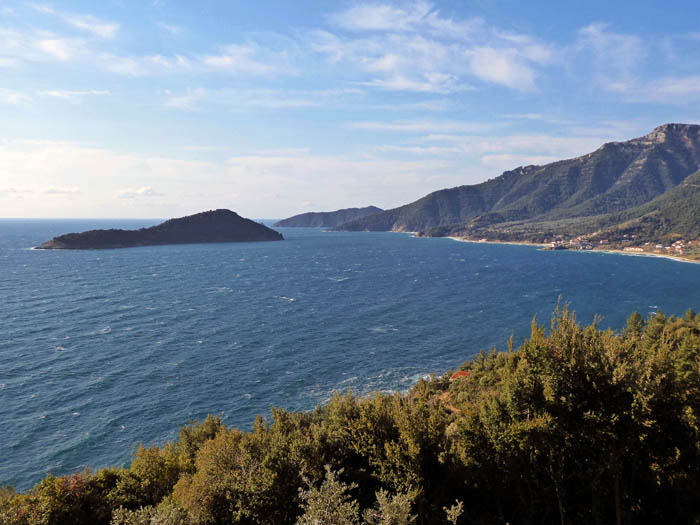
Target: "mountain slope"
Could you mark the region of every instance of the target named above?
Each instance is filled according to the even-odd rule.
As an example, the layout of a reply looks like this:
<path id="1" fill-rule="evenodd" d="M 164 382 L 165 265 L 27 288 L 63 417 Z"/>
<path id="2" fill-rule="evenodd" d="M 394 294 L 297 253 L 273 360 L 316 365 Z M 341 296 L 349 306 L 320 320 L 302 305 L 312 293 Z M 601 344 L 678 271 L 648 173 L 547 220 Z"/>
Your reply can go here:
<path id="1" fill-rule="evenodd" d="M 331 212 L 310 212 L 301 214 L 276 222 L 273 226 L 286 227 L 335 227 L 343 223 L 382 212 L 382 209 L 374 206 L 370 206 L 362 208 L 352 208 L 342 209 Z"/>
<path id="2" fill-rule="evenodd" d="M 674 187 L 700 168 L 700 125 L 667 124 L 657 128 L 647 135 L 630 141 L 609 143 L 586 155 L 541 166 L 520 167 L 480 184 L 436 191 L 410 204 L 340 225 L 338 230 L 361 231 L 418 231 L 440 226 L 461 224 L 477 218 L 482 225 L 525 220 L 546 221 L 614 213 L 644 204 Z"/>
<path id="3" fill-rule="evenodd" d="M 649 202 L 608 218 L 604 223 L 607 227 L 603 228 L 603 235 L 610 233 L 614 236 L 621 234 L 634 235 L 639 239 L 660 240 L 670 240 L 674 237 L 678 238 L 693 239 L 700 238 L 700 172 L 697 172 L 687 178 L 679 185 Z"/>

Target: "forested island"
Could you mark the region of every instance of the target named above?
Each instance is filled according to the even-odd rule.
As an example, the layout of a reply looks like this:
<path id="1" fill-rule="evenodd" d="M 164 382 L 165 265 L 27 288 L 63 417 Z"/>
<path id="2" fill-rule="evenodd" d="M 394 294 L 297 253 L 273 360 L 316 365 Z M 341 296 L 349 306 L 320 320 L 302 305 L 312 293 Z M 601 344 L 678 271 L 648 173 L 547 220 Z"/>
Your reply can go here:
<path id="1" fill-rule="evenodd" d="M 176 441 L 137 449 L 129 468 L 115 467 L 60 476 L 49 475 L 30 490 L 20 494 L 8 487 L 0 489 L 0 524 L 267 524 L 521 524 L 696 523 L 700 517 L 700 319 L 700 315 L 689 310 L 684 317 L 632 314 L 621 331 L 601 330 L 596 325 L 580 326 L 572 312 L 559 308 L 547 328 L 533 321 L 530 336 L 516 349 L 510 339 L 505 349 L 482 352 L 455 371 L 420 381 L 408 392 L 360 397 L 338 392 L 329 402 L 308 413 L 274 409 L 268 419 L 257 418 L 250 432 L 226 427 L 217 416 L 183 426 Z"/>
<path id="2" fill-rule="evenodd" d="M 38 246 L 37 249 L 107 249 L 158 245 L 233 242 L 268 241 L 284 240 L 281 234 L 259 223 L 242 217 L 230 210 L 218 209 L 179 218 L 171 219 L 152 227 L 135 230 L 110 229 L 92 230 L 80 233 L 71 233 L 59 236 Z"/>

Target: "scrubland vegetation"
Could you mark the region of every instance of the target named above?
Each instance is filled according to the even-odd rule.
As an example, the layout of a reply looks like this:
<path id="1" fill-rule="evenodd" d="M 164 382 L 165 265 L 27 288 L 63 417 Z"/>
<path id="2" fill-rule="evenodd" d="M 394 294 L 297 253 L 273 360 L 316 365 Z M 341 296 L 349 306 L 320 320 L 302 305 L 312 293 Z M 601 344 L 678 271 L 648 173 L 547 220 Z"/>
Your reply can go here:
<path id="1" fill-rule="evenodd" d="M 274 409 L 268 419 L 257 418 L 250 432 L 227 428 L 217 416 L 183 427 L 176 442 L 138 449 L 129 468 L 108 468 L 58 477 L 50 475 L 24 494 L 8 488 L 0 489 L 0 524 L 111 524 L 115 525 L 168 524 L 389 524 L 696 523 L 700 514 L 700 316 L 690 311 L 682 319 L 657 313 L 645 320 L 633 313 L 622 332 L 602 331 L 594 325 L 582 327 L 566 308 L 557 311 L 547 329 L 533 321 L 531 336 L 517 349 L 483 352 L 459 368 L 468 373 L 450 381 L 451 373 L 420 382 L 408 392 L 359 398 L 349 393 L 335 395 L 327 404 L 305 413 Z"/>

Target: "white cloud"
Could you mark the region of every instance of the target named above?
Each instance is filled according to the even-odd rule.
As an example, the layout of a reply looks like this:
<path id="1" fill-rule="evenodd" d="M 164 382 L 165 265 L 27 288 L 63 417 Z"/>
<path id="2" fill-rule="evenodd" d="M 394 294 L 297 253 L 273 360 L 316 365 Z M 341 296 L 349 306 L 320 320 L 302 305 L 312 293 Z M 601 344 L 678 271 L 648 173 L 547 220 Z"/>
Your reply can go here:
<path id="1" fill-rule="evenodd" d="M 310 36 L 311 48 L 326 57 L 331 64 L 350 64 L 366 78 L 358 80 L 360 84 L 388 90 L 441 93 L 453 93 L 473 88 L 471 79 L 523 91 L 536 90 L 537 68 L 552 63 L 556 54 L 553 48 L 528 35 L 516 34 L 489 28 L 479 19 L 456 20 L 444 17 L 430 2 L 419 1 L 407 5 L 379 4 L 359 4 L 329 16 L 329 21 L 342 30 L 354 32 L 350 35 L 321 30 L 313 31 Z"/>
<path id="2" fill-rule="evenodd" d="M 90 33 L 95 36 L 102 39 L 110 40 L 115 38 L 120 26 L 119 24 L 112 22 L 108 22 L 91 15 L 77 14 L 59 11 L 49 6 L 41 4 L 29 4 L 33 9 L 40 13 L 57 17 L 65 23 L 76 29 Z"/>
<path id="3" fill-rule="evenodd" d="M 18 92 L 0 88 L 0 103 L 11 105 L 19 105 L 30 100 L 30 97 L 24 94 Z"/>
<path id="4" fill-rule="evenodd" d="M 664 77 L 649 83 L 647 87 L 650 98 L 668 101 L 687 102 L 688 97 L 696 100 L 700 95 L 700 75 L 691 75 L 689 76 L 682 76 Z"/>
<path id="5" fill-rule="evenodd" d="M 402 7 L 397 7 L 392 5 L 362 4 L 356 5 L 344 11 L 330 15 L 329 20 L 333 23 L 343 28 L 353 30 L 390 31 L 403 31 L 414 29 L 416 25 L 425 19 L 432 9 L 432 4 L 422 1 L 417 1 Z"/>
<path id="6" fill-rule="evenodd" d="M 491 47 L 476 47 L 466 52 L 471 62 L 472 73 L 479 78 L 484 81 L 501 85 L 514 89 L 527 91 L 535 89 L 535 72 L 531 66 L 520 58 L 516 50 L 512 49 L 498 49 Z"/>
<path id="7" fill-rule="evenodd" d="M 164 194 L 155 191 L 152 187 L 148 186 L 137 188 L 136 189 L 130 188 L 119 190 L 115 192 L 116 197 L 120 199 L 132 199 L 154 197 L 160 197 Z"/>
<path id="8" fill-rule="evenodd" d="M 0 196 L 23 195 L 66 195 L 70 196 L 82 193 L 81 189 L 77 187 L 36 186 L 32 187 L 25 186 L 20 187 L 0 187 Z"/>
<path id="9" fill-rule="evenodd" d="M 264 88 L 254 89 L 233 88 L 213 89 L 196 88 L 180 93 L 165 92 L 166 98 L 164 106 L 179 109 L 193 109 L 209 105 L 236 111 L 247 111 L 261 109 L 294 109 L 316 107 L 352 107 L 355 102 L 364 96 L 364 91 L 358 88 L 303 90 L 269 89 Z"/>
<path id="10" fill-rule="evenodd" d="M 251 44 L 230 44 L 221 47 L 219 54 L 213 55 L 207 55 L 201 58 L 201 63 L 205 66 L 234 74 L 267 75 L 283 72 L 290 72 L 291 68 L 284 63 L 284 57 L 276 56 L 270 52 L 264 60 L 260 55 L 260 50 L 255 46 Z"/>
<path id="11" fill-rule="evenodd" d="M 673 105 L 683 105 L 700 100 L 700 75 L 689 75 L 685 76 L 667 76 L 649 81 L 636 80 L 625 82 L 611 82 L 607 87 L 611 90 L 622 94 L 626 100 L 636 102 L 652 102 Z"/>
<path id="12" fill-rule="evenodd" d="M 117 74 L 136 77 L 168 73 L 179 73 L 188 72 L 193 70 L 193 65 L 190 59 L 182 55 L 176 55 L 168 57 L 159 54 L 138 56 L 123 56 L 106 53 L 97 56 L 96 60 L 99 66 L 106 71 Z"/>
<path id="13" fill-rule="evenodd" d="M 19 61 L 13 58 L 7 57 L 0 57 L 0 68 L 8 68 L 15 67 L 19 65 Z"/>
<path id="14" fill-rule="evenodd" d="M 44 39 L 38 40 L 35 44 L 37 48 L 43 52 L 56 58 L 61 61 L 67 61 L 75 55 L 76 49 L 76 41 L 62 38 L 51 38 L 49 39 Z"/>
<path id="15" fill-rule="evenodd" d="M 400 6 L 387 4 L 358 4 L 343 11 L 332 14 L 328 18 L 331 23 L 345 29 L 353 31 L 382 31 L 399 32 L 424 30 L 442 37 L 459 38 L 469 38 L 475 31 L 483 26 L 483 21 L 478 18 L 459 20 L 442 17 L 439 11 L 429 2 L 419 0 L 411 3 L 406 3 Z"/>
<path id="16" fill-rule="evenodd" d="M 577 42 L 575 48 L 575 60 L 588 73 L 598 85 L 613 91 L 625 90 L 624 86 L 628 85 L 633 82 L 638 72 L 638 67 L 647 55 L 647 48 L 638 36 L 630 34 L 618 33 L 610 30 L 608 24 L 602 23 L 593 23 L 579 30 Z M 590 63 L 582 63 L 582 59 L 589 59 Z"/>
<path id="17" fill-rule="evenodd" d="M 277 217 L 294 214 L 297 204 L 312 199 L 339 208 L 358 203 L 376 204 L 385 207 L 403 204 L 441 187 L 464 182 L 465 171 L 451 161 L 442 159 L 402 160 L 379 158 L 364 153 L 344 156 L 318 155 L 302 149 L 269 151 L 233 156 L 222 162 L 197 161 L 175 157 L 159 157 L 119 152 L 110 149 L 57 141 L 0 141 L 0 170 L 5 188 L 80 188 L 82 193 L 64 194 L 70 201 L 58 199 L 58 194 L 26 193 L 19 199 L 4 199 L 2 209 L 3 216 L 26 217 L 29 212 L 39 216 L 72 217 L 121 216 L 144 217 L 171 217 L 219 207 L 229 208 L 249 217 Z M 118 180 L 124 185 L 115 193 L 114 180 Z"/>
<path id="18" fill-rule="evenodd" d="M 55 60 L 66 61 L 79 55 L 83 52 L 84 40 L 64 37 L 50 32 L 33 30 L 21 31 L 10 28 L 0 28 L 0 66 L 9 67 L 17 67 L 26 61 L 51 61 Z"/>
<path id="19" fill-rule="evenodd" d="M 75 102 L 81 100 L 85 97 L 92 96 L 108 96 L 112 94 L 110 91 L 106 90 L 49 90 L 41 92 L 43 95 Z"/>
<path id="20" fill-rule="evenodd" d="M 201 88 L 192 90 L 188 90 L 186 94 L 178 95 L 173 95 L 169 92 L 165 92 L 168 97 L 164 104 L 167 107 L 182 109 L 193 109 L 199 101 L 205 97 L 206 91 Z"/>
<path id="21" fill-rule="evenodd" d="M 175 25 L 169 24 L 161 21 L 157 22 L 157 26 L 164 30 L 166 32 L 173 36 L 180 36 L 183 32 L 182 27 Z"/>
<path id="22" fill-rule="evenodd" d="M 354 128 L 372 130 L 418 134 L 439 133 L 473 133 L 495 128 L 496 124 L 473 123 L 461 121 L 435 120 L 401 120 L 397 121 L 364 121 L 354 122 L 348 125 Z"/>
<path id="23" fill-rule="evenodd" d="M 89 32 L 98 37 L 104 39 L 114 39 L 119 29 L 119 24 L 107 22 L 105 22 L 91 15 L 66 15 L 62 17 L 68 24 L 78 29 Z"/>
<path id="24" fill-rule="evenodd" d="M 74 195 L 82 193 L 81 189 L 77 187 L 60 187 L 51 186 L 47 187 L 38 189 L 39 193 L 43 193 L 51 195 Z"/>

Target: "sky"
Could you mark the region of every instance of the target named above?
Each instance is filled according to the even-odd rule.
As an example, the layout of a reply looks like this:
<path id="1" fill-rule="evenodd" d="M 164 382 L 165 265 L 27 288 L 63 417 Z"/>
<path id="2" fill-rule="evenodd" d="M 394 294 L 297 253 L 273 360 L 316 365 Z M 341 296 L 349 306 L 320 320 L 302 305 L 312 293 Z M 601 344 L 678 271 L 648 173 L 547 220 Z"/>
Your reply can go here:
<path id="1" fill-rule="evenodd" d="M 438 189 L 482 182 L 521 165 L 542 164 L 591 152 L 604 143 L 638 137 L 667 122 L 700 123 L 700 4 L 695 1 L 570 2 L 529 0 L 466 0 L 458 2 L 266 1 L 117 0 L 48 2 L 0 1 L 0 218 L 169 218 L 224 207 L 250 218 L 281 218 L 304 212 L 372 205 L 392 209 Z"/>

